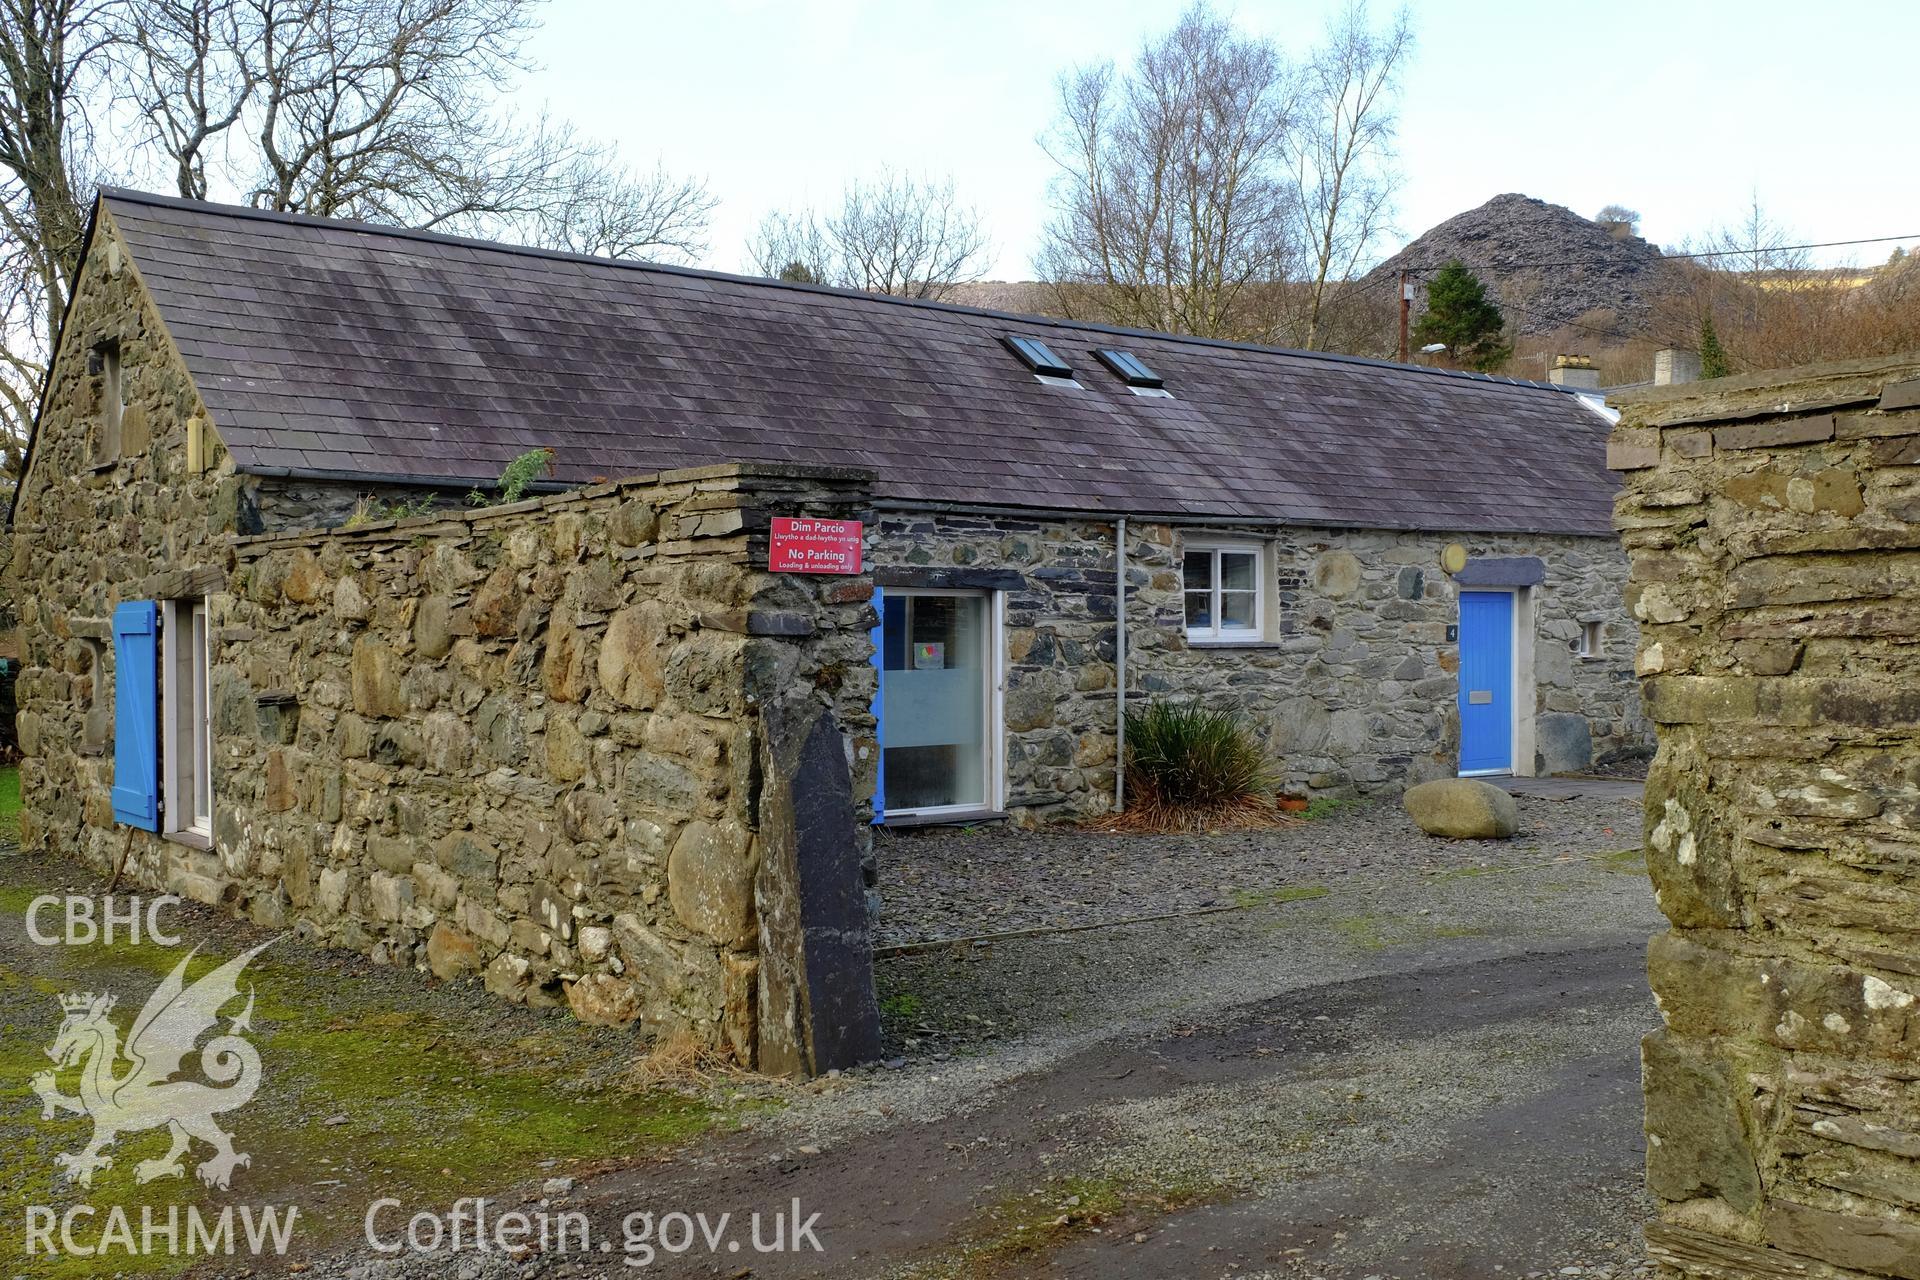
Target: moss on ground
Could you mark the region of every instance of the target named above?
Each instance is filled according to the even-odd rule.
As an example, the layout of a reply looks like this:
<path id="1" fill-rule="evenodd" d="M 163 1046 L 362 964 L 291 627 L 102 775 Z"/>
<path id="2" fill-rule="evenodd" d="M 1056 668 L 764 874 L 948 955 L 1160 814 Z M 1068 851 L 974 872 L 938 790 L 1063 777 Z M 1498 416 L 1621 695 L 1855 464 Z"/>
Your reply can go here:
<path id="1" fill-rule="evenodd" d="M 907 992 L 897 992 L 887 996 L 879 1002 L 879 1008 L 884 1017 L 891 1021 L 904 1021 L 918 1016 L 923 1011 L 924 1003 L 920 996 Z"/>
<path id="2" fill-rule="evenodd" d="M 1594 856 L 1593 861 L 1603 869 L 1610 872 L 1639 875 L 1646 873 L 1646 863 L 1643 848 L 1635 847 L 1602 853 Z"/>
<path id="3" fill-rule="evenodd" d="M 1111 1229 L 1117 1220 L 1133 1220 L 1127 1227 L 1148 1226 L 1152 1219 L 1191 1206 L 1221 1189 L 1157 1179 L 1142 1181 L 1105 1173 L 1063 1178 L 1038 1189 L 1008 1197 L 978 1214 L 955 1248 L 904 1270 L 901 1280 L 980 1280 L 1017 1271 L 1024 1265 L 1037 1264 L 1057 1248 L 1092 1231 Z"/>
<path id="4" fill-rule="evenodd" d="M 1348 944 L 1363 950 L 1380 950 L 1389 945 L 1382 932 L 1386 917 L 1370 914 L 1335 917 L 1327 922 L 1330 928 Z"/>
<path id="5" fill-rule="evenodd" d="M 1375 951 L 1427 941 L 1488 936 L 1490 931 L 1484 927 L 1462 924 L 1432 917 L 1384 914 L 1358 914 L 1330 918 L 1323 922 L 1327 928 L 1355 948 L 1366 951 Z"/>
<path id="6" fill-rule="evenodd" d="M 88 1118 L 66 1114 L 43 1123 L 30 1078 L 51 1065 L 43 1052 L 61 1018 L 55 996 L 70 990 L 114 991 L 122 998 L 115 1020 L 124 1032 L 151 991 L 188 951 L 152 945 L 34 948 L 15 930 L 0 940 L 0 1137 L 10 1154 L 0 1181 L 0 1255 L 23 1251 L 26 1207 L 125 1206 L 138 1222 L 139 1208 L 196 1205 L 207 1215 L 229 1204 L 298 1206 L 294 1256 L 356 1238 L 368 1203 L 390 1195 L 413 1207 L 443 1206 L 459 1196 L 490 1194 L 560 1171 L 616 1162 L 688 1140 L 768 1104 L 764 1098 L 716 1097 L 690 1089 L 630 1087 L 626 1082 L 643 1044 L 636 1036 L 581 1027 L 563 1013 L 540 1014 L 498 1003 L 470 988 L 433 988 L 409 975 L 371 975 L 355 962 L 320 956 L 291 942 L 264 951 L 241 979 L 255 997 L 249 1037 L 263 1061 L 261 1090 L 251 1102 L 221 1119 L 251 1163 L 236 1173 L 230 1193 L 204 1189 L 191 1172 L 210 1152 L 197 1143 L 187 1157 L 187 1176 L 136 1185 L 133 1168 L 168 1147 L 164 1129 L 124 1135 L 111 1150 L 116 1162 L 83 1190 L 59 1175 L 53 1156 L 82 1148 L 92 1132 Z M 119 1257 L 111 1265 L 128 1275 L 179 1275 L 197 1260 L 186 1256 Z M 101 1258 L 33 1258 L 33 1274 L 57 1278 L 101 1275 Z M 223 935 L 189 963 L 189 982 L 232 957 L 247 944 Z M 0 912 L 23 911 L 33 892 L 11 885 L 0 890 Z M 68 1070 L 59 1081 L 71 1093 L 77 1076 Z M 195 1076 L 196 1054 L 182 1075 Z"/>
<path id="7" fill-rule="evenodd" d="M 17 838 L 19 817 L 22 807 L 20 777 L 17 766 L 0 767 L 0 833 Z"/>

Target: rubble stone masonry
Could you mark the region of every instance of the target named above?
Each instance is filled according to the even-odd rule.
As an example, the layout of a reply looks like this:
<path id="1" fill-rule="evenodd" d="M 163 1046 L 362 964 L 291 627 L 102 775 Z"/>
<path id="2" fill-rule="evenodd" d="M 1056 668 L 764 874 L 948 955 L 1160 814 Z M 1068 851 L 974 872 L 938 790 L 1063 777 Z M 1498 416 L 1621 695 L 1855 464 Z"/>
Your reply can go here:
<path id="1" fill-rule="evenodd" d="M 357 489 L 240 476 L 104 211 L 81 271 L 5 552 L 25 646 L 19 694 L 25 844 L 397 964 L 478 979 L 513 1000 L 569 1003 L 582 1018 L 691 1035 L 763 1070 L 812 1072 L 870 1057 L 878 1050 L 863 869 L 875 765 L 870 581 L 766 573 L 770 515 L 864 516 L 871 491 L 867 472 L 730 465 L 647 477 L 517 504 L 319 530 L 294 527 L 342 519 L 359 504 Z M 208 611 L 214 809 L 211 847 L 115 824 L 112 809 L 115 669 L 109 617 L 121 601 L 205 599 Z"/>
<path id="2" fill-rule="evenodd" d="M 1288 791 L 1342 794 L 1397 788 L 1454 772 L 1458 749 L 1458 646 L 1447 633 L 1457 619 L 1457 587 L 1440 565 L 1441 550 L 1457 540 L 1475 561 L 1535 558 L 1543 579 L 1526 593 L 1532 638 L 1522 684 L 1531 683 L 1534 753 L 1526 773 L 1574 771 L 1651 747 L 1631 669 L 1635 630 L 1622 602 L 1627 564 L 1615 539 L 1529 534 L 1478 535 L 1370 530 L 1181 525 L 1134 520 L 1127 539 L 1129 701 L 1166 697 L 1240 708 L 1273 752 Z M 996 587 L 1005 591 L 1007 808 L 1026 820 L 1104 813 L 1114 792 L 1115 569 L 1113 521 L 890 512 L 872 553 L 882 586 Z M 1270 608 L 1259 642 L 1193 646 L 1185 635 L 1180 564 L 1185 543 L 1200 538 L 1262 547 Z M 1597 623 L 1601 648 L 1588 658 L 1574 651 L 1586 624 Z"/>
<path id="3" fill-rule="evenodd" d="M 1633 564 L 1628 599 L 1641 626 L 1638 666 L 1659 745 L 1647 791 L 1645 850 L 1668 931 L 1653 940 L 1648 970 L 1665 1025 L 1644 1041 L 1648 1184 L 1660 1208 L 1647 1239 L 1666 1274 L 1700 1280 L 1758 1277 L 1920 1277 L 1920 696 L 1920 358 L 1708 382 L 1630 399 L 1610 445 L 1610 461 L 1627 478 L 1616 516 Z"/>

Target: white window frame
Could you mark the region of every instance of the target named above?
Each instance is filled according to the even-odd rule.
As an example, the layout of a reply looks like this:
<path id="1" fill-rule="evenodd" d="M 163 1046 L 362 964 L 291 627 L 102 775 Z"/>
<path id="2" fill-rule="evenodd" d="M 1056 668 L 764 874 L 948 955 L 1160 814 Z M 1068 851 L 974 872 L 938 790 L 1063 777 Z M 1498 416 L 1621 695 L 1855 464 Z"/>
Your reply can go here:
<path id="1" fill-rule="evenodd" d="M 1577 656 L 1583 659 L 1597 659 L 1603 656 L 1605 647 L 1604 624 L 1601 620 L 1588 620 L 1582 622 L 1578 643 Z"/>
<path id="2" fill-rule="evenodd" d="M 1188 641 L 1196 645 L 1220 644 L 1225 645 L 1256 643 L 1265 640 L 1269 592 L 1267 580 L 1267 552 L 1265 544 L 1258 542 L 1206 539 L 1193 539 L 1184 542 L 1180 564 L 1182 576 L 1181 589 L 1182 621 Z M 1221 591 L 1220 557 L 1222 553 L 1250 554 L 1254 561 L 1254 624 L 1248 628 L 1229 628 L 1221 625 L 1220 595 Z M 1198 630 L 1186 621 L 1186 600 L 1190 588 L 1185 579 L 1186 555 L 1206 552 L 1211 556 L 1210 617 L 1215 620 L 1212 626 Z"/>
<path id="3" fill-rule="evenodd" d="M 199 848 L 212 848 L 212 758 L 209 613 L 206 597 L 163 601 L 162 632 L 162 735 L 160 759 L 162 773 L 163 835 Z"/>

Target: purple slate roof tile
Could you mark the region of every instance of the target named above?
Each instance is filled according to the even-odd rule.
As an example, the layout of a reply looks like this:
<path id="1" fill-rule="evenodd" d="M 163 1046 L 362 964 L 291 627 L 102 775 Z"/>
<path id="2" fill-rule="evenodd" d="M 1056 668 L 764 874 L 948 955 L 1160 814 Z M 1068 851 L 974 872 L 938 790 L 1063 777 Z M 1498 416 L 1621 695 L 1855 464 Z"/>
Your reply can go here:
<path id="1" fill-rule="evenodd" d="M 574 482 L 726 461 L 821 463 L 872 468 L 883 499 L 1469 532 L 1512 530 L 1608 535 L 1616 479 L 1604 466 L 1605 418 L 1561 388 L 1348 358 L 1183 338 L 333 222 L 115 191 L 104 198 L 241 471 L 366 474 L 485 486 L 520 452 L 552 447 L 559 479 Z M 1008 332 L 1036 335 L 1074 366 L 1080 389 L 1040 384 L 1000 341 Z M 1138 397 L 1094 360 L 1094 347 L 1129 349 L 1161 376 L 1174 399 Z"/>

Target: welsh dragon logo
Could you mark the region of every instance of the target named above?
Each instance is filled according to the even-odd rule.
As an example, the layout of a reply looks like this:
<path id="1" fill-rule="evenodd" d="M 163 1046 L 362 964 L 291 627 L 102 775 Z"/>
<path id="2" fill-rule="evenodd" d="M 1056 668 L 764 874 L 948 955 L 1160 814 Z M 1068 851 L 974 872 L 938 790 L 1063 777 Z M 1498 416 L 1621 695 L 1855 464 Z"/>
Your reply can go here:
<path id="1" fill-rule="evenodd" d="M 251 1163 L 214 1119 L 249 1102 L 263 1078 L 258 1052 L 241 1034 L 250 1030 L 254 999 L 250 988 L 245 1008 L 200 1049 L 199 1067 L 208 1082 L 173 1079 L 202 1036 L 218 1024 L 221 1009 L 239 996 L 238 976 L 272 939 L 217 968 L 189 986 L 184 975 L 197 948 L 180 961 L 147 1000 L 122 1045 L 119 1029 L 110 1016 L 117 1001 L 111 994 L 77 993 L 59 997 L 65 1016 L 47 1053 L 57 1067 L 34 1075 L 31 1086 L 42 1102 L 43 1120 L 63 1111 L 88 1116 L 94 1123 L 93 1139 L 79 1152 L 55 1154 L 55 1163 L 82 1187 L 90 1186 L 95 1172 L 113 1165 L 106 1150 L 122 1135 L 166 1126 L 171 1132 L 171 1147 L 163 1157 L 141 1161 L 134 1169 L 137 1183 L 184 1175 L 183 1159 L 195 1139 L 215 1149 L 213 1155 L 196 1166 L 197 1177 L 209 1187 L 228 1188 L 235 1169 Z M 78 1096 L 61 1094 L 56 1076 L 79 1066 Z"/>

